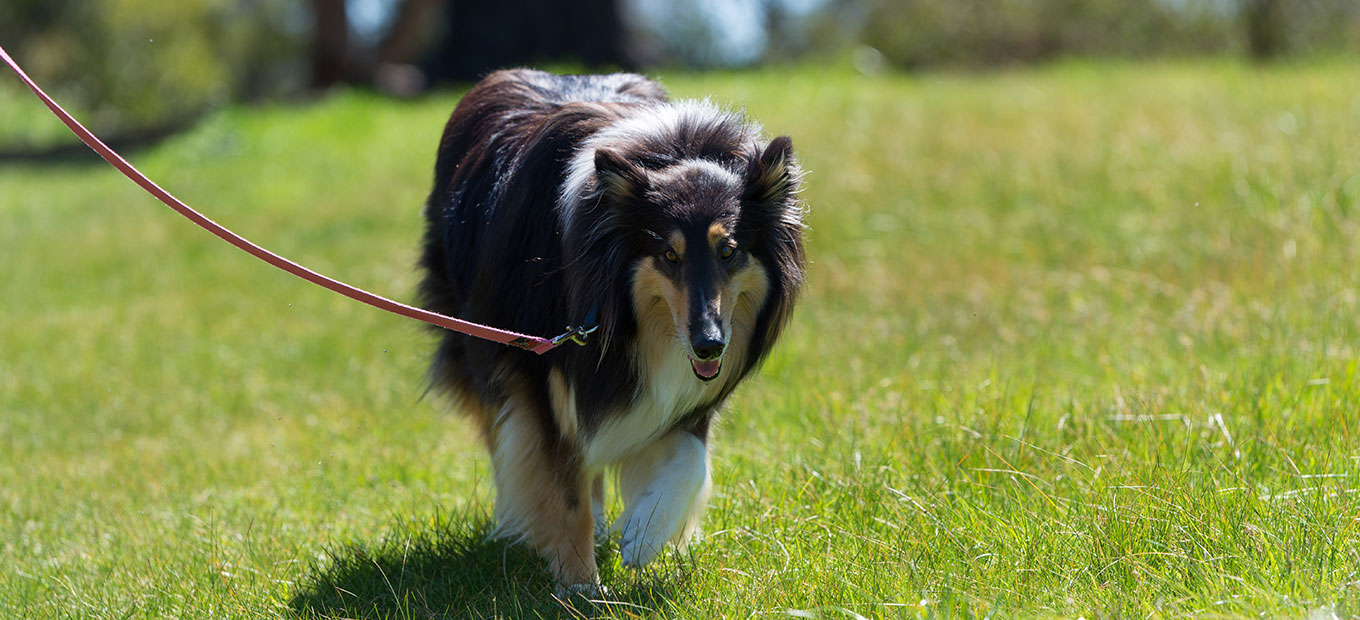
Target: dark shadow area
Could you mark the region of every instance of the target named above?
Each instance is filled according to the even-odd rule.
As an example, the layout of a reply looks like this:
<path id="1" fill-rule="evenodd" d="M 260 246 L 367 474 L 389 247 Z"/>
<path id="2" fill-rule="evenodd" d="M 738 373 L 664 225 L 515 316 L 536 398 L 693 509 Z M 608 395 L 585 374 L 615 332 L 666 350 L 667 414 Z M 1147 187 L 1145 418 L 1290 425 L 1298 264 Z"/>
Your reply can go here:
<path id="1" fill-rule="evenodd" d="M 578 597 L 563 601 L 554 597 L 554 586 L 544 564 L 528 547 L 487 539 L 492 525 L 486 515 L 423 523 L 402 522 L 393 535 L 371 546 L 349 546 L 328 550 L 328 559 L 313 566 L 300 582 L 289 607 L 305 618 L 586 618 L 600 616 L 640 616 L 667 609 L 685 580 L 684 572 L 633 574 L 620 569 L 611 544 L 598 550 L 608 600 L 591 602 Z"/>

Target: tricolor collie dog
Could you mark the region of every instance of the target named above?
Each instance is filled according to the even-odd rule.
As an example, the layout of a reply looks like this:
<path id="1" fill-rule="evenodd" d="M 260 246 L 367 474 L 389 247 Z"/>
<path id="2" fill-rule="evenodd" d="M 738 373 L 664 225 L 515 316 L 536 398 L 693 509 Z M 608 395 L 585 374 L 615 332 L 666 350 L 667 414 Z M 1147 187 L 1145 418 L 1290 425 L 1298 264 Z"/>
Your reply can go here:
<path id="1" fill-rule="evenodd" d="M 428 225 L 423 241 L 421 301 L 430 310 L 529 334 L 549 335 L 592 321 L 599 324 L 586 346 L 567 345 L 543 355 L 451 333 L 444 334 L 430 369 L 434 386 L 452 395 L 480 426 L 494 469 L 496 534 L 528 543 L 545 559 L 560 588 L 591 591 L 599 582 L 593 542 L 610 531 L 603 522 L 603 475 L 613 470 L 626 508 L 614 524 L 625 566 L 649 564 L 668 543 L 685 544 L 700 519 L 710 488 L 707 440 L 711 422 L 724 401 L 769 352 L 785 324 L 803 279 L 802 212 L 797 196 L 800 173 L 787 136 L 764 142 L 756 126 L 705 102 L 671 101 L 659 85 L 638 75 L 560 76 L 526 69 L 493 73 L 462 98 L 444 129 L 425 215 Z"/>

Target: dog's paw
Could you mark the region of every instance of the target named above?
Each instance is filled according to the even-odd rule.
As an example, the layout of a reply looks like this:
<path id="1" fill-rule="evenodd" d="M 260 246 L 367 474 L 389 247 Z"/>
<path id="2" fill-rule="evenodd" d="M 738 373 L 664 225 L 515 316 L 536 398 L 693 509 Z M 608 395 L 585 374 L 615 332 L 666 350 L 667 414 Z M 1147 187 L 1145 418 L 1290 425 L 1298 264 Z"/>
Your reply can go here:
<path id="1" fill-rule="evenodd" d="M 627 568 L 642 568 L 654 560 L 664 548 L 670 537 L 672 527 L 664 519 L 656 518 L 654 513 L 642 514 L 634 513 L 626 516 L 621 528 L 622 532 L 619 549 L 623 566 Z"/>
<path id="2" fill-rule="evenodd" d="M 611 595 L 610 590 L 601 584 L 595 583 L 582 583 L 566 585 L 558 584 L 555 589 L 555 594 L 558 599 L 566 602 L 576 599 L 591 602 L 608 599 Z"/>

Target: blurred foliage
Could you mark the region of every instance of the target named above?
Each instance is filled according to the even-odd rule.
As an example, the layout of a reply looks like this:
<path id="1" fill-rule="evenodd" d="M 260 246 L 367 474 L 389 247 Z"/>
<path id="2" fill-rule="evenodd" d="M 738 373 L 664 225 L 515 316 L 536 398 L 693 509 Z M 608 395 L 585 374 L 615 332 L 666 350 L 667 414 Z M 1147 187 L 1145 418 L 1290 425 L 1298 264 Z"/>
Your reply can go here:
<path id="1" fill-rule="evenodd" d="M 1200 14 L 1172 12 L 1156 0 L 921 0 L 904 2 L 900 0 L 871 0 L 870 15 L 863 34 L 864 42 L 876 48 L 896 64 L 910 67 L 939 64 L 991 64 L 1042 59 L 1059 54 L 1135 54 L 1156 51 L 1194 52 L 1224 47 L 1231 36 L 1225 24 Z"/>
<path id="2" fill-rule="evenodd" d="M 851 32 L 851 40 L 877 49 L 890 64 L 900 67 L 975 66 L 1033 62 L 1062 56 L 1135 57 L 1246 53 L 1251 45 L 1248 26 L 1265 27 L 1279 43 L 1275 55 L 1349 53 L 1360 49 L 1360 4 L 1349 0 L 844 0 L 832 3 L 821 19 L 853 25 L 829 32 Z M 1250 24 L 1251 7 L 1270 6 L 1268 22 Z M 823 36 L 822 46 L 830 44 Z"/>
<path id="3" fill-rule="evenodd" d="M 587 36 L 579 23 L 556 18 L 533 28 L 522 18 L 496 29 L 487 16 L 506 10 L 493 0 L 422 0 L 429 20 L 440 11 L 460 23 L 493 33 L 480 39 L 453 29 L 422 39 L 423 55 L 447 63 L 476 60 L 481 67 L 563 60 L 564 46 L 536 51 L 537 61 L 522 58 L 529 45 L 506 33 L 535 40 L 623 37 L 644 69 L 676 64 L 694 67 L 729 66 L 834 56 L 854 48 L 855 64 L 863 70 L 995 66 L 1068 57 L 1160 57 L 1195 55 L 1250 56 L 1256 59 L 1360 52 L 1360 3 L 1353 0 L 743 0 L 614 0 L 628 19 L 625 32 Z M 382 55 L 373 48 L 388 35 L 410 41 L 413 35 L 370 33 L 372 41 L 338 45 L 330 57 L 308 58 L 315 3 L 293 0 L 0 0 L 0 43 L 65 104 L 103 133 L 166 129 L 181 125 L 220 101 L 272 98 L 301 91 L 309 83 L 314 59 L 341 64 Z M 53 137 L 6 102 L 19 97 L 17 80 L 0 80 L 0 106 L 9 122 L 0 127 L 0 144 L 7 148 L 51 144 Z M 360 4 L 380 12 L 397 13 L 412 0 L 382 0 Z M 400 20 L 368 16 L 371 28 L 386 29 Z M 350 31 L 356 32 L 356 10 L 350 11 Z M 582 7 L 573 3 L 571 15 L 581 19 Z"/>
<path id="4" fill-rule="evenodd" d="M 230 99 L 256 99 L 295 91 L 305 78 L 305 46 L 311 19 L 296 0 L 7 0 L 0 7 L 0 43 L 62 103 L 83 111 L 89 123 L 104 131 L 134 131 L 182 122 L 200 114 L 207 106 Z M 4 80 L 5 87 L 18 87 L 17 81 Z"/>

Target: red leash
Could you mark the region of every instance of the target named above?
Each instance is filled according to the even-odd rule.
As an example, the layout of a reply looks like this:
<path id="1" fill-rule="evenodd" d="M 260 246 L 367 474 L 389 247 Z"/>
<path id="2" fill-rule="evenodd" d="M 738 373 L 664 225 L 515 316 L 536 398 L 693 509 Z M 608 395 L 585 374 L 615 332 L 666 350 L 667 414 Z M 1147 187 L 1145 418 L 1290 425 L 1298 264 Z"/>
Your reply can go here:
<path id="1" fill-rule="evenodd" d="M 192 222 L 249 254 L 298 277 L 371 306 L 447 329 L 542 354 L 569 340 L 584 345 L 586 337 L 595 327 L 578 327 L 552 339 L 526 335 L 473 323 L 400 303 L 328 277 L 289 260 L 255 244 L 206 217 L 161 188 L 106 145 L 71 116 L 38 86 L 0 46 L 0 56 L 5 62 L 68 128 L 109 163 L 142 188 Z"/>

